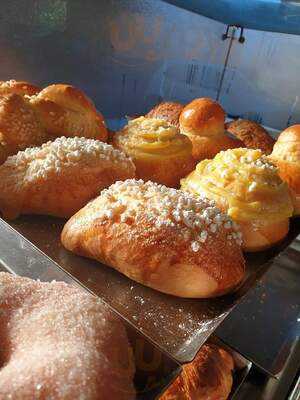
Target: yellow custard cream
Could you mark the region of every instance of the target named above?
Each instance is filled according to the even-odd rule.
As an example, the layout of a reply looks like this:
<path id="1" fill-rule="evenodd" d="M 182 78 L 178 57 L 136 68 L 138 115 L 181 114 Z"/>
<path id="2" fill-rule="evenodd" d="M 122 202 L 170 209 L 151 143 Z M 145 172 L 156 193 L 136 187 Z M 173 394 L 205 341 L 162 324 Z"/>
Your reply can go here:
<path id="1" fill-rule="evenodd" d="M 266 220 L 278 221 L 290 217 L 293 213 L 293 207 L 287 185 L 282 181 L 277 172 L 277 169 L 260 150 L 255 150 L 240 148 L 220 152 L 213 160 L 205 160 L 199 163 L 194 171 L 185 178 L 181 180 L 181 189 L 215 200 L 221 209 L 227 212 L 230 217 L 237 221 L 245 221 Z"/>

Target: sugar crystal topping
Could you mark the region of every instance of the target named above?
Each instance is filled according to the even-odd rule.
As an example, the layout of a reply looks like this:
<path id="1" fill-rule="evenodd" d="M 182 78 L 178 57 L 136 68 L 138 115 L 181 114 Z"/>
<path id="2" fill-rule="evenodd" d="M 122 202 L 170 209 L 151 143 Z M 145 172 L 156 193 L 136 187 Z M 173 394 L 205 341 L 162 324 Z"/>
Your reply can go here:
<path id="1" fill-rule="evenodd" d="M 130 159 L 122 152 L 113 148 L 112 146 L 97 140 L 78 137 L 58 137 L 55 141 L 44 143 L 41 147 L 29 148 L 23 151 L 19 152 L 15 155 L 8 158 L 4 165 L 14 166 L 20 171 L 30 169 L 30 179 L 45 178 L 54 172 L 59 173 L 66 168 L 76 165 L 89 166 L 97 165 L 100 161 L 104 166 L 108 164 L 116 164 L 121 168 L 134 170 L 134 165 Z"/>
<path id="2" fill-rule="evenodd" d="M 166 227 L 171 227 L 178 230 L 178 235 L 190 243 L 192 251 L 198 252 L 203 244 L 209 239 L 214 238 L 219 232 L 222 229 L 229 242 L 235 241 L 240 246 L 242 242 L 242 237 L 237 225 L 225 214 L 218 209 L 213 201 L 193 196 L 185 192 L 154 183 L 149 181 L 145 183 L 141 180 L 129 179 L 123 182 L 119 181 L 114 184 L 109 188 L 102 191 L 101 197 L 107 200 L 106 204 L 97 216 L 98 220 L 104 222 L 110 220 L 118 219 L 122 223 L 130 222 L 131 223 L 139 218 L 141 211 L 146 218 L 155 228 Z"/>

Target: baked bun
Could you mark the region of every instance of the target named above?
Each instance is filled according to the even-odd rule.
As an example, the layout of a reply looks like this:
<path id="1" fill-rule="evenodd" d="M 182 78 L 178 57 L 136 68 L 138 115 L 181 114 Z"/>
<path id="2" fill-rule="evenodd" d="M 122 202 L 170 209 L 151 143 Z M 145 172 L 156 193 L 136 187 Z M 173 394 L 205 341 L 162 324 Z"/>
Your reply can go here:
<path id="1" fill-rule="evenodd" d="M 245 272 L 244 261 L 240 246 L 240 234 L 233 226 L 230 219 L 219 211 L 210 201 L 197 199 L 183 192 L 150 182 L 145 183 L 141 180 L 127 180 L 113 185 L 71 218 L 64 227 L 62 234 L 62 244 L 69 250 L 77 254 L 95 259 L 114 268 L 136 281 L 159 291 L 181 297 L 202 298 L 219 296 L 236 288 L 242 282 Z"/>
<path id="2" fill-rule="evenodd" d="M 107 141 L 107 131 L 102 114 L 97 111 L 93 103 L 84 93 L 72 86 L 64 84 L 54 84 L 47 87 L 35 96 L 30 99 L 30 103 L 34 108 L 39 118 L 49 135 L 54 137 L 61 136 L 71 137 L 75 136 L 91 138 L 103 141 Z"/>
<path id="3" fill-rule="evenodd" d="M 243 142 L 243 147 L 254 149 L 259 149 L 265 154 L 271 154 L 275 141 L 266 130 L 260 125 L 256 122 L 244 119 L 239 119 L 234 121 L 230 122 L 225 125 L 227 131 L 229 132 Z"/>
<path id="4" fill-rule="evenodd" d="M 135 392 L 133 384 L 134 368 L 133 356 L 124 326 L 100 300 L 78 288 L 61 282 L 43 283 L 5 273 L 0 273 L 0 286 L 1 290 L 0 303 L 0 396 L 1 400 L 70 400 L 74 399 L 97 400 L 135 400 Z"/>
<path id="5" fill-rule="evenodd" d="M 38 87 L 27 82 L 23 81 L 10 80 L 8 81 L 0 81 L 0 96 L 12 94 L 14 93 L 19 95 L 26 96 L 24 95 L 31 96 L 37 94 L 41 89 Z"/>
<path id="6" fill-rule="evenodd" d="M 154 118 L 164 120 L 168 122 L 172 125 L 177 127 L 179 130 L 179 118 L 182 111 L 184 107 L 182 104 L 174 102 L 163 102 L 158 104 L 146 114 L 147 119 L 148 118 Z"/>
<path id="7" fill-rule="evenodd" d="M 274 146 L 271 156 L 272 161 L 279 167 L 279 174 L 284 181 L 286 181 L 291 191 L 294 207 L 294 215 L 300 215 L 300 124 L 289 127 L 283 131 L 279 136 L 277 141 Z"/>
<path id="8" fill-rule="evenodd" d="M 225 134 L 225 113 L 221 106 L 216 102 L 209 98 L 198 98 L 185 106 L 179 118 L 180 126 L 180 132 L 186 135 L 191 139 L 193 146 L 193 155 L 195 159 L 199 161 L 208 158 L 212 158 L 220 151 L 232 148 L 241 147 L 243 143 Z"/>
<path id="9" fill-rule="evenodd" d="M 132 158 L 136 166 L 136 173 L 137 177 L 145 180 L 151 180 L 172 187 L 178 187 L 180 179 L 194 169 L 195 162 L 192 156 L 192 144 L 188 138 L 180 134 L 177 128 L 165 121 L 151 118 L 140 117 L 134 120 L 129 121 L 127 126 L 113 136 L 113 145 L 117 148 L 123 151 Z"/>
<path id="10" fill-rule="evenodd" d="M 233 382 L 232 373 L 234 368 L 234 364 L 232 356 L 220 347 L 212 344 L 204 344 L 192 362 L 184 365 L 181 373 L 160 398 L 160 400 L 227 400 L 231 391 Z"/>
<path id="11" fill-rule="evenodd" d="M 293 207 L 287 185 L 280 178 L 274 165 L 270 163 L 260 150 L 255 150 L 240 148 L 219 153 L 213 160 L 205 160 L 199 163 L 194 171 L 187 177 L 181 181 L 182 189 L 215 200 L 220 209 L 226 212 L 240 226 L 243 236 L 243 250 L 248 251 L 258 251 L 272 246 L 285 237 L 289 228 L 289 218 L 293 212 Z"/>
<path id="12" fill-rule="evenodd" d="M 123 153 L 104 143 L 92 139 L 80 138 L 69 138 L 61 137 L 52 142 L 48 142 L 40 147 L 28 149 L 8 158 L 4 164 L 0 166 L 0 210 L 6 218 L 15 218 L 21 214 L 43 214 L 61 217 L 70 217 L 90 200 L 100 193 L 102 189 L 110 185 L 117 180 L 135 177 L 135 166 Z"/>

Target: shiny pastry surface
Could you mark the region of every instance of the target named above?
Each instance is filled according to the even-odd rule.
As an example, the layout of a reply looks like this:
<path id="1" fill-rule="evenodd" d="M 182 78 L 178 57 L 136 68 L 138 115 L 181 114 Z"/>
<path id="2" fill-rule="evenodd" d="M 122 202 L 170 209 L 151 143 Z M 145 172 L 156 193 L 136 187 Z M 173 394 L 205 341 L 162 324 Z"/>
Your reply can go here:
<path id="1" fill-rule="evenodd" d="M 146 180 L 150 180 L 170 186 L 177 186 L 181 177 L 182 177 L 193 169 L 195 162 L 192 156 L 192 145 L 189 139 L 185 136 L 180 134 L 177 128 L 171 125 L 166 121 L 153 118 L 139 117 L 139 118 L 129 121 L 127 126 L 114 135 L 113 143 L 116 148 L 122 150 L 132 158 L 137 168 L 137 177 Z"/>
<path id="2" fill-rule="evenodd" d="M 170 124 L 179 128 L 179 118 L 182 111 L 184 107 L 182 104 L 174 102 L 168 101 L 167 102 L 163 102 L 158 104 L 146 114 L 147 119 L 148 118 L 155 118 L 165 120 L 170 123 Z"/>
<path id="3" fill-rule="evenodd" d="M 218 296 L 233 290 L 240 284 L 244 277 L 244 261 L 241 249 L 241 234 L 227 215 L 220 212 L 211 201 L 198 199 L 186 193 L 150 182 L 127 180 L 123 182 L 117 182 L 76 214 L 66 224 L 62 233 L 62 243 L 69 250 L 77 254 L 95 259 L 118 270 L 130 278 L 147 286 L 175 296 L 202 298 Z"/>

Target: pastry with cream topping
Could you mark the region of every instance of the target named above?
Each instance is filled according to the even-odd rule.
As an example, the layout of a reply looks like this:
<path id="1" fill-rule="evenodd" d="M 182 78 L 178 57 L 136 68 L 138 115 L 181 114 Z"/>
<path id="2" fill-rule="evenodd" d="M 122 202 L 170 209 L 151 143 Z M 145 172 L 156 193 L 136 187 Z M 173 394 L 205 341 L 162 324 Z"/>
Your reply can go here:
<path id="1" fill-rule="evenodd" d="M 175 102 L 167 101 L 169 102 L 163 102 L 158 104 L 151 109 L 146 115 L 147 118 L 154 118 L 164 120 L 168 122 L 179 129 L 180 128 L 179 123 L 179 118 L 182 111 L 184 107 L 182 104 Z"/>
<path id="2" fill-rule="evenodd" d="M 139 117 L 139 118 L 129 121 L 127 126 L 113 136 L 113 145 L 117 148 L 122 150 L 132 158 L 136 166 L 136 176 L 144 180 L 151 180 L 172 187 L 178 187 L 181 178 L 194 169 L 195 162 L 192 156 L 192 145 L 189 139 L 183 135 L 181 135 L 176 127 L 163 120 L 152 118 Z"/>
<path id="3" fill-rule="evenodd" d="M 130 278 L 136 281 L 159 291 L 181 297 L 204 298 L 220 296 L 233 290 L 239 286 L 244 277 L 245 267 L 241 246 L 241 235 L 236 226 L 227 215 L 219 211 L 212 201 L 195 197 L 181 191 L 151 182 L 145 183 L 141 180 L 127 180 L 123 182 L 117 182 L 102 192 L 100 196 L 92 201 L 69 220 L 64 227 L 62 234 L 62 242 L 65 248 L 77 254 L 97 260 L 116 269 Z"/>
<path id="4" fill-rule="evenodd" d="M 300 215 L 300 124 L 289 127 L 283 131 L 279 136 L 277 141 L 274 146 L 273 151 L 270 157 L 273 162 L 278 166 L 280 175 L 283 180 L 286 181 L 290 189 L 292 198 L 294 205 L 294 215 Z"/>
<path id="5" fill-rule="evenodd" d="M 181 133 L 189 137 L 193 146 L 193 157 L 198 161 L 208 158 L 213 158 L 219 151 L 239 147 L 243 147 L 243 143 L 225 132 L 225 112 L 219 103 L 209 98 L 197 98 L 185 106 L 181 112 L 179 120 Z"/>
<path id="6" fill-rule="evenodd" d="M 96 400 L 132 400 L 136 399 L 133 379 L 135 370 L 132 350 L 129 343 L 124 325 L 100 300 L 79 288 L 60 282 L 43 283 L 5 273 L 0 274 L 0 400 L 71 400 L 75 399 Z"/>
<path id="7" fill-rule="evenodd" d="M 135 167 L 133 163 L 125 154 L 109 145 L 96 140 L 83 138 L 69 138 L 61 137 L 52 142 L 45 143 L 41 147 L 29 148 L 7 159 L 5 163 L 0 166 L 0 210 L 5 218 L 11 219 L 17 217 L 21 214 L 43 214 L 61 217 L 70 217 L 92 199 L 99 194 L 102 189 L 109 186 L 116 181 L 135 177 Z"/>
<path id="8" fill-rule="evenodd" d="M 260 150 L 253 150 L 240 148 L 221 152 L 212 160 L 205 160 L 199 163 L 194 171 L 181 181 L 182 190 L 214 200 L 221 210 L 227 213 L 240 226 L 243 236 L 243 250 L 248 251 L 258 251 L 272 246 L 287 235 L 289 227 L 289 219 L 294 211 L 287 185 L 279 177 L 277 169 Z"/>

